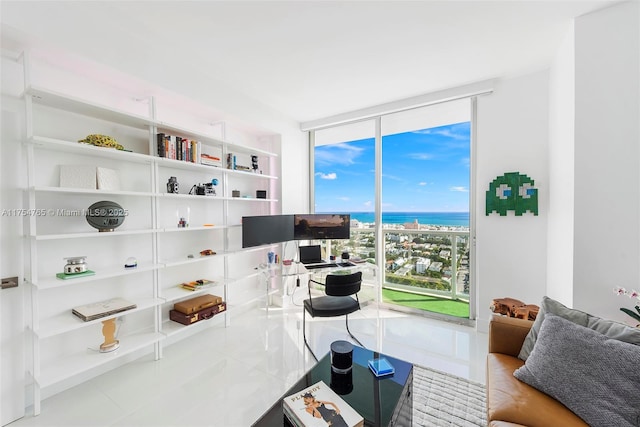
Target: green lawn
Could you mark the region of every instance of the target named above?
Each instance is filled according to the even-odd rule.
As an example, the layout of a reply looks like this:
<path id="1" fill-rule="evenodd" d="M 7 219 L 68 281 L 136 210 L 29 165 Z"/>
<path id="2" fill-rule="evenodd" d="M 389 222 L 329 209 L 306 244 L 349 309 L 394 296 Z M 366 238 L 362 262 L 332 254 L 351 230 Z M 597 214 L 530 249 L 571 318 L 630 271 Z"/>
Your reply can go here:
<path id="1" fill-rule="evenodd" d="M 382 294 L 383 302 L 395 304 L 427 311 L 445 314 L 457 317 L 465 318 L 469 318 L 469 304 L 463 301 L 459 301 L 436 297 L 386 289 L 382 289 Z"/>

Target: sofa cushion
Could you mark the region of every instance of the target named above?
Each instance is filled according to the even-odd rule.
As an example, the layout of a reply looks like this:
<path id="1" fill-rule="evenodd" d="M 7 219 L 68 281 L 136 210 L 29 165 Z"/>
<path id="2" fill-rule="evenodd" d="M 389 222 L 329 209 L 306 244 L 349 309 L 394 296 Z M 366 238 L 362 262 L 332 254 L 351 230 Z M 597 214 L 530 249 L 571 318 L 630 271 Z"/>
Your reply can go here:
<path id="1" fill-rule="evenodd" d="M 558 302 L 546 296 L 544 296 L 541 303 L 539 312 L 525 340 L 518 356 L 521 360 L 526 360 L 533 349 L 541 326 L 546 314 L 548 313 L 555 314 L 582 326 L 587 326 L 588 322 L 588 314 L 581 311 L 569 308 Z"/>
<path id="2" fill-rule="evenodd" d="M 601 333 L 608 337 L 636 345 L 640 345 L 640 329 L 631 327 L 621 323 L 605 319 L 600 318 L 578 310 L 569 308 L 557 301 L 545 296 L 542 301 L 538 315 L 529 332 L 526 337 L 518 356 L 521 360 L 526 360 L 534 347 L 541 326 L 546 314 L 549 313 L 562 317 L 576 324 L 588 327 Z"/>
<path id="3" fill-rule="evenodd" d="M 514 371 L 522 366 L 524 362 L 514 356 L 496 353 L 489 353 L 487 359 L 487 415 L 491 425 L 500 425 L 495 423 L 500 421 L 513 424 L 518 424 L 535 427 L 547 427 L 553 425 L 568 427 L 588 427 L 586 423 L 559 402 L 551 397 L 520 381 L 514 377 Z"/>
<path id="4" fill-rule="evenodd" d="M 578 325 L 559 316 L 547 313 L 541 327 L 534 347 L 525 364 L 514 372 L 515 377 L 558 400 L 592 426 L 638 426 L 640 422 L 640 347 L 611 338 L 589 328 Z"/>

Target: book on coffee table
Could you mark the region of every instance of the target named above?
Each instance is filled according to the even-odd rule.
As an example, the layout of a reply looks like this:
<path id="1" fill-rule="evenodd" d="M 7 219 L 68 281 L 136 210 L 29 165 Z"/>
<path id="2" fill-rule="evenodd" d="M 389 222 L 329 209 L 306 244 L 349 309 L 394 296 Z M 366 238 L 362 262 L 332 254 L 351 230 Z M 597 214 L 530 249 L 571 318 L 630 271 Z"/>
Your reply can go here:
<path id="1" fill-rule="evenodd" d="M 364 418 L 359 414 L 355 410 L 327 385 L 322 380 L 313 385 L 284 398 L 283 403 L 283 411 L 285 415 L 294 426 L 301 427 L 308 427 L 318 425 L 318 421 L 323 421 L 329 425 L 340 426 L 359 427 L 364 425 Z"/>

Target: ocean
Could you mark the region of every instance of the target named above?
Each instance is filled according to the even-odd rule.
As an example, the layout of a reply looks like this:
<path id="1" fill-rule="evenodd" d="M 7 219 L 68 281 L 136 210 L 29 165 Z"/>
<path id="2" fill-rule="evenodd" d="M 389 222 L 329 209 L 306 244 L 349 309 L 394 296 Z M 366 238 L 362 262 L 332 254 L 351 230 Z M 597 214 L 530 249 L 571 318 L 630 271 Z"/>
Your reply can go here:
<path id="1" fill-rule="evenodd" d="M 428 225 L 450 226 L 463 227 L 469 227 L 469 212 L 386 212 L 382 214 L 382 220 L 383 224 L 396 224 L 413 223 L 416 219 L 419 224 Z M 354 212 L 350 213 L 352 221 L 354 219 L 364 223 L 374 223 L 374 212 Z"/>

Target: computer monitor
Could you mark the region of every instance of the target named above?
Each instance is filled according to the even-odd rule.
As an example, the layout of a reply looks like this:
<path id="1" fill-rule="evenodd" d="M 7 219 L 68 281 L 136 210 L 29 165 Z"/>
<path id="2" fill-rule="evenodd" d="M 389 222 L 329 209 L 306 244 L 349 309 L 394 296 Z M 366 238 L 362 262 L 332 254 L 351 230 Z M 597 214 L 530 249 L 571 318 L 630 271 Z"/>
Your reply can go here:
<path id="1" fill-rule="evenodd" d="M 350 239 L 350 214 L 295 214 L 293 219 L 294 223 L 294 240 L 329 239 Z"/>
<path id="2" fill-rule="evenodd" d="M 294 215 L 266 215 L 264 216 L 248 216 L 242 217 L 242 247 L 244 248 L 289 241 L 293 239 L 293 231 Z"/>

